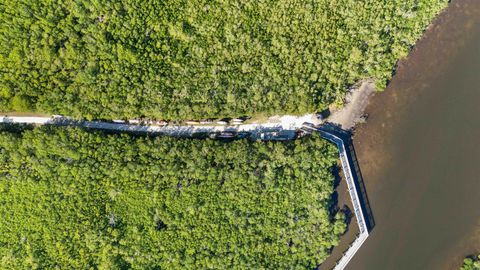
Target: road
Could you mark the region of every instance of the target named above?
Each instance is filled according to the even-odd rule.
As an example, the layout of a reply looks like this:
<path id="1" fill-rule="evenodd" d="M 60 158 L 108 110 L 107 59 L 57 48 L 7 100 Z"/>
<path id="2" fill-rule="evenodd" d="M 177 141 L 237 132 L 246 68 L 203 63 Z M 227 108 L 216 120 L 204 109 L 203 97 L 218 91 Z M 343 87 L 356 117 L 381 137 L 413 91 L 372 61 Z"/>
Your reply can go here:
<path id="1" fill-rule="evenodd" d="M 299 129 L 305 121 L 311 120 L 313 116 L 309 115 L 300 117 L 288 116 L 280 117 L 275 121 L 263 123 L 257 123 L 233 125 L 168 125 L 164 126 L 154 125 L 145 125 L 99 121 L 75 120 L 71 118 L 62 116 L 56 117 L 15 116 L 4 116 L 0 117 L 0 123 L 13 123 L 24 124 L 47 125 L 74 126 L 104 130 L 108 130 L 132 132 L 141 132 L 166 135 L 177 137 L 190 137 L 196 133 L 205 133 L 222 132 L 226 131 L 231 132 L 248 132 L 254 135 L 266 132 L 276 132 L 281 131 L 283 136 L 293 136 L 295 130 Z"/>

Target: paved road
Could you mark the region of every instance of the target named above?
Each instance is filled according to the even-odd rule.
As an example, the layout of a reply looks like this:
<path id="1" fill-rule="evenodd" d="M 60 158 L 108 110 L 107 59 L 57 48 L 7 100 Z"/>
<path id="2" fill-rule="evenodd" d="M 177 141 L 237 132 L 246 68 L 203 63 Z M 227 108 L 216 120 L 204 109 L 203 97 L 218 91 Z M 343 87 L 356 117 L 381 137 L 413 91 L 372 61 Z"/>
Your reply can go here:
<path id="1" fill-rule="evenodd" d="M 256 135 L 266 132 L 277 131 L 281 131 L 283 136 L 293 136 L 295 130 L 299 129 L 305 121 L 305 117 L 291 118 L 287 121 L 280 121 L 265 123 L 230 125 L 168 125 L 164 126 L 154 125 L 145 125 L 96 121 L 75 120 L 67 117 L 41 117 L 19 116 L 4 116 L 0 118 L 0 123 L 14 123 L 44 125 L 75 126 L 82 127 L 105 130 L 154 133 L 178 137 L 190 137 L 195 133 L 207 133 L 228 131 L 233 132 L 248 132 Z"/>

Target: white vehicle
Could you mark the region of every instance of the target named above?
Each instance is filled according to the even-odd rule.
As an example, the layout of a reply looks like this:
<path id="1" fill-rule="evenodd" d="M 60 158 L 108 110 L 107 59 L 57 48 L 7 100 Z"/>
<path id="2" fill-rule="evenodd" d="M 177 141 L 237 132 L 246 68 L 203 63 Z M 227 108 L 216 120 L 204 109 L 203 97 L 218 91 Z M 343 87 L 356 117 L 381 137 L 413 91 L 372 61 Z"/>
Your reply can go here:
<path id="1" fill-rule="evenodd" d="M 168 122 L 167 121 L 160 120 L 162 121 L 156 121 L 153 123 L 160 126 L 164 126 L 168 125 Z"/>
<path id="2" fill-rule="evenodd" d="M 235 125 L 239 125 L 243 123 L 243 120 L 239 119 L 232 119 L 231 122 L 231 124 Z"/>
<path id="3" fill-rule="evenodd" d="M 130 124 L 140 124 L 140 120 L 134 119 L 132 119 L 128 121 Z"/>

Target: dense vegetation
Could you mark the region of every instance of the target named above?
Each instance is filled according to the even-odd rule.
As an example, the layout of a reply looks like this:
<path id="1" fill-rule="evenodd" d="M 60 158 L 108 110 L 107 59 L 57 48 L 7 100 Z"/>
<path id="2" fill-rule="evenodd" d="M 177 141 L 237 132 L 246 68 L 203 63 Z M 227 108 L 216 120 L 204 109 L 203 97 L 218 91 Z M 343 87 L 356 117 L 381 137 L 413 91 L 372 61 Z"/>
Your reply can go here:
<path id="1" fill-rule="evenodd" d="M 462 268 L 461 266 L 461 270 L 480 270 L 480 256 L 479 254 L 477 258 L 468 258 L 464 259 L 464 262 Z"/>
<path id="2" fill-rule="evenodd" d="M 311 269 L 325 259 L 345 227 L 343 214 L 329 214 L 330 200 L 333 189 L 333 177 L 329 171 L 336 161 L 336 149 L 316 136 L 286 143 L 258 142 L 243 140 L 226 143 L 210 140 L 134 137 L 126 135 L 109 135 L 72 128 L 43 127 L 21 132 L 0 131 L 0 269 L 90 269 L 201 269 L 205 268 L 226 269 Z"/>
<path id="3" fill-rule="evenodd" d="M 260 113 L 303 113 L 323 110 L 331 103 L 341 99 L 348 86 L 364 78 L 374 78 L 381 89 L 390 77 L 397 59 L 404 57 L 434 16 L 447 4 L 447 0 L 407 0 L 389 1 L 367 0 L 316 0 L 310 1 L 274 0 L 230 0 L 214 1 L 208 0 L 103 1 L 99 0 L 59 1 L 36 0 L 32 1 L 0 0 L 0 110 L 35 111 L 56 113 L 89 118 L 129 118 L 143 116 L 167 119 L 176 119 L 239 116 Z"/>

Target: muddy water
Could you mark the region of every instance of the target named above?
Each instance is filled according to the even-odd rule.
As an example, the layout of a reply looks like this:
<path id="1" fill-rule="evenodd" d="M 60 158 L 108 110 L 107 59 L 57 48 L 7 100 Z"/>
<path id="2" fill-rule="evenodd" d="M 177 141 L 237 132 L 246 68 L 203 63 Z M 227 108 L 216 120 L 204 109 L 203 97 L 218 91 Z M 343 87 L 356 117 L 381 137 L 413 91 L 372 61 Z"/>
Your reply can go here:
<path id="1" fill-rule="evenodd" d="M 396 74 L 385 91 L 374 96 L 366 110 L 369 114 L 368 123 L 357 128 L 354 140 L 376 225 L 367 241 L 350 263 L 347 269 L 363 270 L 390 269 L 412 270 L 421 269 L 458 269 L 464 256 L 480 251 L 480 1 L 476 0 L 453 1 L 447 10 L 439 16 L 407 59 L 400 63 Z"/>

